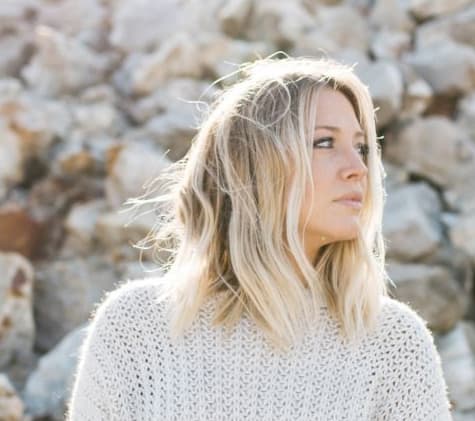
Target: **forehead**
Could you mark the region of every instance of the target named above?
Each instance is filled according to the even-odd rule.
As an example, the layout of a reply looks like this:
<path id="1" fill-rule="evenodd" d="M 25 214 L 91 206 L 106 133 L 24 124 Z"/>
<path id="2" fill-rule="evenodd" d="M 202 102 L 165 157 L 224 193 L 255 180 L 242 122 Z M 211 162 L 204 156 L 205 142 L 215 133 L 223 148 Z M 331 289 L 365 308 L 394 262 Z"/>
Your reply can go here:
<path id="1" fill-rule="evenodd" d="M 316 94 L 316 124 L 332 126 L 354 128 L 355 130 L 361 128 L 354 109 L 349 99 L 340 91 L 327 87 L 322 87 Z"/>

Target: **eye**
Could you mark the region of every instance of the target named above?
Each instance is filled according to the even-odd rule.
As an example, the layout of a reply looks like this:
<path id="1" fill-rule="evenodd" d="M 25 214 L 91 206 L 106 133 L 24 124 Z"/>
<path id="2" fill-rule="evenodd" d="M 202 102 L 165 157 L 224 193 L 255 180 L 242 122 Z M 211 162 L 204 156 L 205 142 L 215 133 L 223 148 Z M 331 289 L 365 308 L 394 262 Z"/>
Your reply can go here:
<path id="1" fill-rule="evenodd" d="M 357 145 L 360 155 L 364 158 L 362 159 L 366 159 L 369 153 L 369 147 L 368 145 L 363 143 L 360 143 Z"/>
<path id="2" fill-rule="evenodd" d="M 332 137 L 324 137 L 322 138 L 321 138 L 314 140 L 313 145 L 314 149 L 315 147 L 320 148 L 325 148 L 332 147 L 334 140 Z"/>

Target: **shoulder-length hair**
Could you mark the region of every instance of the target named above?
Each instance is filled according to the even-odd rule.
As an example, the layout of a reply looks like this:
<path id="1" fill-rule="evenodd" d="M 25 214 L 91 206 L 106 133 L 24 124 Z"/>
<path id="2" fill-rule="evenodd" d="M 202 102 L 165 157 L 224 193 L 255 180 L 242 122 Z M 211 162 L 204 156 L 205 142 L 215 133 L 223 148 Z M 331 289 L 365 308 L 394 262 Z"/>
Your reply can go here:
<path id="1" fill-rule="evenodd" d="M 382 219 L 384 197 L 383 179 L 385 175 L 375 129 L 375 112 L 368 89 L 353 72 L 353 68 L 331 59 L 290 58 L 278 59 L 270 57 L 242 65 L 239 70 L 240 79 L 220 92 L 202 122 L 187 154 L 160 175 L 162 193 L 149 199 L 131 199 L 136 206 L 146 202 L 158 205 L 160 219 L 146 240 L 158 257 L 166 250 L 169 258 L 161 263 L 166 273 L 159 281 L 163 285 L 161 298 L 170 297 L 172 304 L 171 337 L 176 339 L 189 327 L 203 304 L 209 297 L 219 297 L 212 324 L 232 328 L 245 313 L 259 326 L 276 349 L 286 349 L 318 320 L 319 308 L 325 306 L 338 323 L 342 337 L 348 340 L 361 338 L 376 325 L 381 297 L 387 295 Z M 350 100 L 365 136 L 367 145 L 368 189 L 360 216 L 359 234 L 355 239 L 328 244 L 320 248 L 315 262 L 308 261 L 298 229 L 298 221 L 306 185 L 313 182 L 311 174 L 312 138 L 317 113 L 315 95 L 323 85 L 338 90 Z"/>

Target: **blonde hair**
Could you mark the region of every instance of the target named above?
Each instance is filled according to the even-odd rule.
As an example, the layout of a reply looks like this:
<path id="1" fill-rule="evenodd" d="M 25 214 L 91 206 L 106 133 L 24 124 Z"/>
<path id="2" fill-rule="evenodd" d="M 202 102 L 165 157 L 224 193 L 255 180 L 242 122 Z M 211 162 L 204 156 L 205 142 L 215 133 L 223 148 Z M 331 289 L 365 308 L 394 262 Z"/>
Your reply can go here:
<path id="1" fill-rule="evenodd" d="M 271 57 L 242 65 L 239 70 L 240 80 L 224 89 L 213 103 L 185 157 L 171 165 L 159 179 L 163 193 L 150 199 L 138 198 L 127 202 L 136 206 L 146 203 L 158 205 L 160 220 L 146 240 L 157 256 L 166 249 L 169 259 L 162 263 L 166 273 L 160 280 L 163 286 L 161 299 L 168 297 L 172 300 L 171 336 L 176 339 L 190 326 L 200 308 L 209 297 L 220 296 L 212 324 L 232 327 L 245 314 L 257 324 L 276 348 L 283 350 L 294 343 L 315 321 L 320 305 L 326 305 L 330 314 L 338 321 L 342 337 L 348 340 L 360 338 L 375 326 L 382 296 L 387 294 L 382 225 L 384 195 L 383 180 L 385 175 L 376 134 L 374 109 L 368 89 L 353 72 L 353 68 L 330 59 L 291 58 L 277 59 Z M 307 260 L 298 230 L 298 221 L 306 184 L 313 182 L 311 173 L 312 135 L 316 117 L 315 95 L 323 85 L 343 92 L 351 102 L 366 137 L 367 146 L 368 189 L 361 213 L 359 235 L 355 239 L 328 244 L 322 247 L 314 264 Z"/>

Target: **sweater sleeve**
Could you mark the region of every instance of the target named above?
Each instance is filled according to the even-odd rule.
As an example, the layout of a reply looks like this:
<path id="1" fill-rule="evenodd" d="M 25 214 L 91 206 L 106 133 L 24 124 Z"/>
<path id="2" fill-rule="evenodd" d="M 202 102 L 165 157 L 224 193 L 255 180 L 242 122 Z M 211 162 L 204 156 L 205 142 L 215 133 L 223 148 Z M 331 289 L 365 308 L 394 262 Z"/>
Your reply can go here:
<path id="1" fill-rule="evenodd" d="M 111 391 L 111 382 L 107 380 L 112 377 L 110 369 L 113 365 L 110 361 L 111 355 L 111 344 L 115 343 L 114 332 L 110 324 L 116 307 L 115 292 L 109 294 L 96 309 L 86 331 L 86 335 L 80 348 L 70 399 L 67 404 L 66 421 L 97 421 L 113 419 L 110 409 Z"/>
<path id="2" fill-rule="evenodd" d="M 399 303 L 405 312 L 397 318 L 397 325 L 390 334 L 393 340 L 387 340 L 390 345 L 387 349 L 389 361 L 383 385 L 380 404 L 375 419 L 389 421 L 401 421 L 405 420 L 418 421 L 452 421 L 451 410 L 447 387 L 444 377 L 440 357 L 435 345 L 431 331 L 426 326 L 426 322 L 413 310 L 405 304 Z"/>

